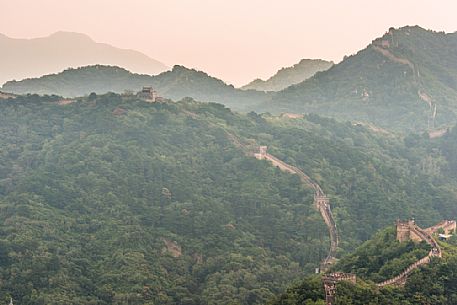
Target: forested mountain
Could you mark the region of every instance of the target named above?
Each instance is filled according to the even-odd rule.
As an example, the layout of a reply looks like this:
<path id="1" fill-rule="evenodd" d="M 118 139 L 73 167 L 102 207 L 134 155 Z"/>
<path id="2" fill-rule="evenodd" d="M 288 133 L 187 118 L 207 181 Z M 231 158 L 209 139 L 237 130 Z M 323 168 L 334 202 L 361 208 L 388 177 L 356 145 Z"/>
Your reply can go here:
<path id="1" fill-rule="evenodd" d="M 452 124 L 457 121 L 457 47 L 457 34 L 428 31 L 416 26 L 390 30 L 384 36 L 375 40 L 365 49 L 347 58 L 340 63 L 302 83 L 288 88 L 274 96 L 273 100 L 260 110 L 264 111 L 283 112 L 311 112 L 344 119 L 369 121 L 383 127 L 405 130 L 424 130 L 430 127 Z"/>
<path id="2" fill-rule="evenodd" d="M 100 94 L 109 92 L 122 93 L 127 90 L 138 91 L 144 86 L 153 86 L 160 96 L 176 100 L 186 97 L 192 97 L 202 101 L 223 103 L 228 106 L 240 110 L 248 110 L 267 98 L 266 93 L 256 92 L 247 92 L 237 89 L 203 72 L 181 66 L 174 66 L 172 70 L 155 76 L 136 74 L 118 67 L 97 65 L 73 69 L 69 69 L 57 74 L 49 75 L 34 79 L 28 79 L 21 81 L 11 81 L 4 84 L 2 90 L 9 92 L 21 94 L 31 93 L 44 94 L 55 94 L 67 97 L 74 97 L 87 95 L 93 92 Z"/>
<path id="3" fill-rule="evenodd" d="M 76 68 L 77 67 L 97 64 L 112 65 L 120 66 L 135 72 L 140 73 L 157 74 L 168 69 L 165 65 L 137 51 L 116 48 L 110 45 L 96 42 L 86 35 L 78 33 L 66 32 L 57 32 L 47 37 L 30 39 L 16 39 L 0 34 L 0 63 L 1 69 L 0 80 L 0 84 L 13 79 L 20 80 L 25 78 L 36 77 L 46 74 L 59 72 L 70 67 Z"/>
<path id="4" fill-rule="evenodd" d="M 313 192 L 295 176 L 281 172 L 266 161 L 259 161 L 245 153 L 261 145 L 268 145 L 271 153 L 290 164 L 296 165 L 317 181 L 331 198 L 332 207 L 341 238 L 341 253 L 349 251 L 397 218 L 415 217 L 425 226 L 457 215 L 454 177 L 445 169 L 455 161 L 448 155 L 454 148 L 418 135 L 402 138 L 392 134 L 377 134 L 363 127 L 310 115 L 300 119 L 289 119 L 251 113 L 244 115 L 236 114 L 219 104 L 198 103 L 188 98 L 180 102 L 149 103 L 130 97 L 108 94 L 61 103 L 57 96 L 40 97 L 33 95 L 4 100 L 0 104 L 1 157 L 0 182 L 0 294 L 6 301 L 10 295 L 21 304 L 263 304 L 290 284 L 312 271 L 326 255 L 329 243 L 326 226 L 313 206 Z"/>
<path id="5" fill-rule="evenodd" d="M 267 164 L 248 157 L 232 143 L 225 129 L 255 125 L 250 119 L 236 116 L 220 105 L 197 104 L 193 102 L 151 104 L 134 100 L 123 100 L 116 94 L 61 106 L 54 97 L 42 98 L 34 96 L 1 102 L 0 122 L 2 155 L 0 185 L 0 295 L 6 299 L 10 294 L 18 304 L 226 304 L 234 301 L 245 304 L 260 304 L 317 264 L 326 247 L 324 225 L 312 207 L 312 192 L 304 187 L 296 177 L 279 172 Z"/>
<path id="6" fill-rule="evenodd" d="M 292 85 L 300 83 L 310 78 L 318 72 L 328 70 L 333 64 L 333 62 L 317 59 L 302 59 L 299 63 L 287 68 L 283 68 L 267 80 L 257 79 L 242 87 L 241 89 L 246 90 L 269 91 L 280 91 Z"/>
<path id="7" fill-rule="evenodd" d="M 87 95 L 91 92 L 104 93 L 111 91 L 119 93 L 125 90 L 137 90 L 144 85 L 151 85 L 158 89 L 159 94 L 167 98 L 178 99 L 189 96 L 202 101 L 222 103 L 237 110 L 278 113 L 314 113 L 346 120 L 369 122 L 383 128 L 405 131 L 421 131 L 452 126 L 457 120 L 457 51 L 457 34 L 429 31 L 416 26 L 390 30 L 383 37 L 376 39 L 365 49 L 305 81 L 275 93 L 257 92 L 253 90 L 239 90 L 205 73 L 178 66 L 157 76 L 138 75 L 118 68 L 102 66 L 95 66 L 65 71 L 61 73 L 17 82 L 7 82 L 1 90 L 8 92 L 21 93 L 57 94 L 70 97 Z M 297 68 L 283 70 L 270 80 L 283 79 L 284 74 L 294 74 Z"/>
<path id="8" fill-rule="evenodd" d="M 395 239 L 395 228 L 389 228 L 380 232 L 371 240 L 362 245 L 353 253 L 344 258 L 335 268 L 336 270 L 351 271 L 358 275 L 356 284 L 343 281 L 338 283 L 336 287 L 336 294 L 335 305 L 364 305 L 368 304 L 379 305 L 391 304 L 414 305 L 430 304 L 443 305 L 456 304 L 457 300 L 457 240 L 454 236 L 449 242 L 440 242 L 441 247 L 444 252 L 443 258 L 432 260 L 430 264 L 423 266 L 411 274 L 403 287 L 389 286 L 379 288 L 375 284 L 380 278 L 380 272 L 389 277 L 395 275 L 416 258 L 427 252 L 424 244 L 415 244 L 411 242 L 398 243 Z M 272 301 L 267 304 L 271 305 L 297 305 L 301 304 L 318 305 L 325 305 L 325 294 L 320 274 L 308 277 L 299 284 L 292 287 Z"/>

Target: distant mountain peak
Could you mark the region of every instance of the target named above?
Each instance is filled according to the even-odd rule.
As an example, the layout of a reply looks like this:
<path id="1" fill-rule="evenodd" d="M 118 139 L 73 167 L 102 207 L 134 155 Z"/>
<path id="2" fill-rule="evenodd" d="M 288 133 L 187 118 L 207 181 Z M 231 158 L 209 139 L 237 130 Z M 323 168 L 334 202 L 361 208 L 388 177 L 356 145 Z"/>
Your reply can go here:
<path id="1" fill-rule="evenodd" d="M 299 65 L 307 62 L 318 62 L 327 63 L 332 61 L 328 61 L 321 59 L 301 59 L 299 63 L 295 65 Z"/>
<path id="2" fill-rule="evenodd" d="M 83 66 L 96 65 L 98 64 L 120 66 L 136 73 L 147 74 L 158 74 L 169 69 L 164 64 L 138 51 L 118 48 L 106 43 L 96 42 L 92 38 L 85 34 L 72 32 L 60 31 L 46 37 L 27 39 L 23 39 L 11 38 L 4 35 L 0 36 L 0 67 L 2 67 L 2 72 L 0 76 L 0 84 L 13 79 L 20 80 L 59 72 L 70 67 L 74 68 Z"/>
<path id="3" fill-rule="evenodd" d="M 172 69 L 172 72 L 178 73 L 176 72 L 183 73 L 196 73 L 203 74 L 209 76 L 206 72 L 192 68 L 189 68 L 185 66 L 181 65 L 174 65 Z"/>
<path id="4" fill-rule="evenodd" d="M 92 66 L 87 66 L 75 68 L 68 68 L 56 75 L 68 73 L 76 73 L 81 71 L 86 72 L 97 72 L 106 74 L 110 75 L 117 74 L 122 74 L 131 75 L 135 74 L 131 72 L 124 68 L 116 66 L 108 65 L 90 65 Z M 46 77 L 48 76 L 44 76 L 44 78 Z"/>
<path id="5" fill-rule="evenodd" d="M 192 68 L 190 68 L 180 65 L 176 65 L 172 68 L 171 73 L 174 74 L 182 74 L 188 76 L 194 76 L 198 78 L 205 79 L 209 81 L 210 80 L 214 82 L 218 82 L 222 84 L 227 85 L 224 81 L 212 76 L 207 73 L 203 71 Z M 232 87 L 234 86 L 230 85 L 228 85 Z M 169 72 L 165 72 L 163 73 L 167 73 Z"/>
<path id="6" fill-rule="evenodd" d="M 95 42 L 91 37 L 85 34 L 76 32 L 62 31 L 58 31 L 54 33 L 53 33 L 47 37 L 43 37 L 45 38 L 62 39 L 72 39 L 80 41 Z"/>
<path id="7" fill-rule="evenodd" d="M 198 72 L 194 69 L 188 68 L 182 65 L 174 65 L 172 69 L 172 72 Z"/>
<path id="8" fill-rule="evenodd" d="M 315 73 L 329 69 L 334 63 L 320 59 L 302 59 L 300 62 L 290 67 L 281 68 L 276 74 L 265 81 L 259 78 L 244 86 L 240 89 L 246 90 L 267 91 L 279 91 L 284 89 L 287 87 L 300 83 L 313 76 Z"/>

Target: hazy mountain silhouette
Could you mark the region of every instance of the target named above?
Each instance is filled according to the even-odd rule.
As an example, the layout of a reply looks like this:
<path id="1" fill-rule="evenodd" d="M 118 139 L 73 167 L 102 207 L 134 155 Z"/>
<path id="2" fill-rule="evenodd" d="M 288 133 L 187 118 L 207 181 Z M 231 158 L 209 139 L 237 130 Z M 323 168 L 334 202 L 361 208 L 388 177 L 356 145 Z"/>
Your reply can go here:
<path id="1" fill-rule="evenodd" d="M 265 81 L 260 79 L 257 79 L 242 87 L 243 90 L 272 91 L 280 91 L 292 85 L 300 83 L 310 78 L 318 72 L 328 70 L 333 64 L 333 62 L 317 59 L 303 59 L 298 63 L 293 66 L 281 69 L 276 74 Z"/>
<path id="2" fill-rule="evenodd" d="M 54 94 L 67 97 L 75 97 L 87 95 L 93 92 L 100 94 L 109 92 L 122 93 L 127 90 L 137 92 L 144 86 L 153 86 L 162 97 L 178 100 L 188 96 L 204 102 L 218 102 L 239 110 L 249 110 L 268 97 L 267 93 L 254 91 L 245 91 L 237 89 L 221 80 L 210 76 L 204 72 L 180 66 L 174 66 L 172 70 L 164 72 L 155 76 L 132 73 L 125 69 L 113 66 L 96 65 L 72 69 L 68 69 L 57 74 L 46 75 L 39 78 L 26 79 L 21 81 L 7 81 L 2 88 L 3 91 L 20 94 L 34 93 L 41 94 Z"/>
<path id="3" fill-rule="evenodd" d="M 120 66 L 135 72 L 140 73 L 157 74 L 168 69 L 165 65 L 137 51 L 117 48 L 105 43 L 98 43 L 94 41 L 88 36 L 83 34 L 67 32 L 57 32 L 47 37 L 30 39 L 16 39 L 0 34 L 0 64 L 1 70 L 0 79 L 0 83 L 13 79 L 20 80 L 25 78 L 36 77 L 46 74 L 58 72 L 70 67 L 77 67 L 98 64 L 103 64 Z"/>
<path id="4" fill-rule="evenodd" d="M 237 89 L 203 72 L 176 66 L 172 70 L 156 76 L 134 74 L 118 68 L 100 66 L 69 70 L 58 74 L 16 82 L 7 82 L 1 90 L 21 94 L 27 93 L 56 94 L 70 97 L 85 95 L 91 92 L 104 93 L 108 91 L 119 92 L 126 90 L 138 90 L 144 85 L 153 85 L 162 96 L 176 100 L 188 96 L 202 101 L 222 103 L 237 110 L 278 113 L 288 112 L 301 113 L 316 113 L 345 120 L 369 122 L 384 128 L 403 130 L 422 130 L 445 127 L 457 122 L 457 34 L 430 31 L 416 26 L 389 30 L 384 36 L 376 39 L 368 46 L 354 55 L 347 57 L 340 63 L 325 71 L 319 72 L 307 80 L 278 92 L 263 92 Z"/>

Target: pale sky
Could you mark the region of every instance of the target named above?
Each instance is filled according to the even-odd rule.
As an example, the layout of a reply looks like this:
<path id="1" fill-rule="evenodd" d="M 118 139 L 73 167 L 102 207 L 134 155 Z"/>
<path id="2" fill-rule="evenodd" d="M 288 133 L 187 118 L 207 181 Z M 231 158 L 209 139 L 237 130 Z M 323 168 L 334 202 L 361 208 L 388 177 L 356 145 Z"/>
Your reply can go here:
<path id="1" fill-rule="evenodd" d="M 262 0 L 0 0 L 0 32 L 13 38 L 30 38 L 47 36 L 55 31 L 70 31 L 88 34 L 96 41 L 108 43 L 118 47 L 138 50 L 170 66 L 177 64 L 199 69 L 235 85 L 242 85 L 257 77 L 268 78 L 281 67 L 293 65 L 303 58 L 320 58 L 339 62 L 344 55 L 352 54 L 368 45 L 373 39 L 380 36 L 392 26 L 419 25 L 425 28 L 449 32 L 457 32 L 457 0 L 383 0 L 320 0 L 316 1 L 300 0 L 282 0 L 278 1 Z"/>

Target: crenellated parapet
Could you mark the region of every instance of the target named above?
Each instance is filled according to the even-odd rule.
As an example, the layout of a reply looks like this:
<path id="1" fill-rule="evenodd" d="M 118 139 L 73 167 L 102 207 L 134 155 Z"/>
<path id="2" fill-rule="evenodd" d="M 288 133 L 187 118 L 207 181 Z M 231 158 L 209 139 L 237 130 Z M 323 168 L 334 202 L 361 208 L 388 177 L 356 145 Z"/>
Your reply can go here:
<path id="1" fill-rule="evenodd" d="M 433 226 L 423 230 L 427 232 L 427 233 L 432 234 L 437 233 L 439 230 L 443 230 L 444 234 L 453 234 L 457 231 L 456 230 L 457 225 L 455 220 L 444 220 L 442 221 L 436 225 Z"/>
<path id="2" fill-rule="evenodd" d="M 418 268 L 429 263 L 430 263 L 432 257 L 442 257 L 441 248 L 435 240 L 427 230 L 424 230 L 417 226 L 414 220 L 403 221 L 397 220 L 396 224 L 397 230 L 397 240 L 401 242 L 410 240 L 419 241 L 424 241 L 430 245 L 431 249 L 428 255 L 410 265 L 403 271 L 395 277 L 387 280 L 383 282 L 377 284 L 378 287 L 382 287 L 390 285 L 401 286 L 405 284 L 407 279 L 412 272 Z"/>

